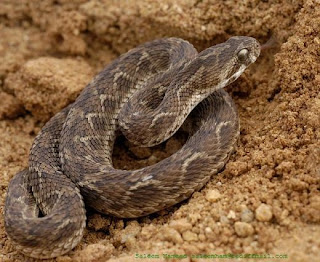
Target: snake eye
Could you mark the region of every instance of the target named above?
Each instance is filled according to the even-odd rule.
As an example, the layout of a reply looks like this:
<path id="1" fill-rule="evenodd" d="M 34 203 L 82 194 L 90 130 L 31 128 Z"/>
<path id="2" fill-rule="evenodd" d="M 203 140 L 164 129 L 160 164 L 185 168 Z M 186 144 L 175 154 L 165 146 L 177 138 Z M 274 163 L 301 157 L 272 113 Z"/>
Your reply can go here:
<path id="1" fill-rule="evenodd" d="M 248 49 L 243 48 L 245 49 L 240 50 L 237 55 L 240 62 L 245 62 L 247 60 L 249 53 Z"/>

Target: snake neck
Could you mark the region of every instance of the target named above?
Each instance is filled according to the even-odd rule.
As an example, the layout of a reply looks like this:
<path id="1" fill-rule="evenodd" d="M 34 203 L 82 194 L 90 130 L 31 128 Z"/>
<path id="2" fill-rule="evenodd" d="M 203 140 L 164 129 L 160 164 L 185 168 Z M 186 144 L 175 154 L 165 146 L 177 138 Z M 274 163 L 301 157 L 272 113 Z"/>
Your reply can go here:
<path id="1" fill-rule="evenodd" d="M 129 141 L 137 145 L 147 147 L 153 146 L 161 143 L 171 137 L 181 126 L 192 110 L 202 101 L 212 93 L 224 87 L 239 77 L 244 70 L 245 66 L 239 67 L 238 70 L 229 77 L 227 77 L 223 74 L 213 73 L 210 75 L 206 66 L 201 66 L 197 68 L 192 64 L 181 72 L 179 72 L 169 86 L 158 84 L 159 88 L 154 88 L 153 91 L 147 91 L 142 89 L 125 104 L 119 115 L 119 123 L 120 129 Z M 150 99 L 157 102 L 149 103 Z M 165 91 L 164 95 L 161 89 Z"/>
<path id="2" fill-rule="evenodd" d="M 237 79 L 250 63 L 244 63 L 240 62 L 236 55 L 238 51 L 235 44 L 224 43 L 204 50 L 194 59 L 185 63 L 182 67 L 172 69 L 169 73 L 167 71 L 164 75 L 170 75 L 171 78 L 161 76 L 152 83 L 153 86 L 140 89 L 136 94 L 131 97 L 121 110 L 118 118 L 120 129 L 127 139 L 137 145 L 149 147 L 159 144 L 171 137 L 180 127 L 191 111 L 204 99 L 214 92 L 226 86 Z M 149 100 L 157 102 L 148 102 Z"/>

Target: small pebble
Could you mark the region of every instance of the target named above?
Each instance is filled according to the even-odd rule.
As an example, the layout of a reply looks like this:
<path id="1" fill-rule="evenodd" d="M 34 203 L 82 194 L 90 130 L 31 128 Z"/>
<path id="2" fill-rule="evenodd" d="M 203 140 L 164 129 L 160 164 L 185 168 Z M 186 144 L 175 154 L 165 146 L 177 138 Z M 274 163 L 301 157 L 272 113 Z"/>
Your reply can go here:
<path id="1" fill-rule="evenodd" d="M 187 231 L 182 234 L 184 240 L 187 241 L 197 241 L 198 239 L 198 235 L 188 230 L 189 231 Z"/>
<path id="2" fill-rule="evenodd" d="M 235 219 L 236 217 L 236 215 L 234 211 L 232 210 L 230 210 L 227 216 L 228 219 Z"/>
<path id="3" fill-rule="evenodd" d="M 170 227 L 175 229 L 176 230 L 181 233 L 192 228 L 192 224 L 187 221 L 187 219 L 178 219 L 180 220 L 175 220 L 171 221 L 169 225 Z"/>
<path id="4" fill-rule="evenodd" d="M 245 208 L 246 209 L 242 210 L 241 215 L 241 221 L 244 222 L 252 222 L 254 218 L 254 216 L 253 212 L 249 209 Z"/>
<path id="5" fill-rule="evenodd" d="M 123 232 L 122 236 L 121 237 L 121 243 L 125 243 L 129 240 L 136 237 L 141 230 L 141 227 L 137 221 L 131 221 L 126 227 Z"/>
<path id="6" fill-rule="evenodd" d="M 221 224 L 228 224 L 229 222 L 229 221 L 228 217 L 223 215 L 223 216 L 220 217 L 220 220 Z"/>
<path id="7" fill-rule="evenodd" d="M 172 228 L 166 228 L 166 229 L 163 233 L 163 238 L 168 241 L 178 244 L 183 242 L 183 240 L 179 232 L 176 230 Z"/>
<path id="8" fill-rule="evenodd" d="M 235 231 L 238 236 L 242 237 L 246 237 L 252 235 L 254 232 L 253 226 L 251 224 L 244 222 L 236 222 L 235 225 Z"/>
<path id="9" fill-rule="evenodd" d="M 270 221 L 273 215 L 272 211 L 270 206 L 265 204 L 262 204 L 256 209 L 255 214 L 256 218 L 258 221 L 265 222 Z"/>
<path id="10" fill-rule="evenodd" d="M 205 233 L 212 233 L 213 232 L 211 228 L 210 227 L 206 227 L 205 229 Z"/>
<path id="11" fill-rule="evenodd" d="M 206 195 L 206 198 L 208 201 L 213 203 L 218 201 L 221 197 L 221 195 L 219 191 L 217 190 L 209 190 Z"/>

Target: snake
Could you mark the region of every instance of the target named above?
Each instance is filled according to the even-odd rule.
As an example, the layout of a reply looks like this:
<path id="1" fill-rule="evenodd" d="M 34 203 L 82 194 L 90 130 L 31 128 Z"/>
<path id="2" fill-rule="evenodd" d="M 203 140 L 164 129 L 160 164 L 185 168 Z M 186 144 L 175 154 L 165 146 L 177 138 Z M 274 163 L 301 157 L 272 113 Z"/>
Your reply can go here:
<path id="1" fill-rule="evenodd" d="M 196 191 L 200 190 L 213 176 L 223 169 L 230 156 L 234 152 L 239 135 L 239 119 L 236 107 L 230 96 L 223 88 L 236 80 L 250 64 L 254 63 L 260 54 L 260 44 L 255 38 L 244 36 L 235 36 L 222 43 L 214 45 L 200 52 L 188 41 L 176 37 L 163 38 L 144 43 L 122 55 L 105 67 L 81 92 L 75 101 L 52 117 L 44 126 L 36 137 L 30 150 L 28 167 L 15 175 L 9 183 L 6 197 L 4 215 L 5 228 L 8 236 L 18 251 L 30 257 L 42 259 L 58 257 L 72 250 L 82 239 L 86 225 L 86 205 L 104 214 L 121 218 L 135 218 L 148 215 L 172 206 L 188 198 Z M 120 134 L 136 146 L 151 147 L 164 142 L 175 134 L 178 130 L 184 128 L 188 133 L 188 139 L 179 150 L 166 158 L 154 164 L 135 170 L 116 169 L 112 162 L 112 154 L 115 140 Z"/>

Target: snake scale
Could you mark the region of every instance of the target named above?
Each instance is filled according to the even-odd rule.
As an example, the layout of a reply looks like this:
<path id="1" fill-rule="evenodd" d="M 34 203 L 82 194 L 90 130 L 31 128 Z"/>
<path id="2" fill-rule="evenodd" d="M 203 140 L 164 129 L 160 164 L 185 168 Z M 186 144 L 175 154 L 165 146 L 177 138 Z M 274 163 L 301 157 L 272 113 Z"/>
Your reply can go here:
<path id="1" fill-rule="evenodd" d="M 102 213 L 123 218 L 134 218 L 150 214 L 173 205 L 191 196 L 192 193 L 204 186 L 211 176 L 223 168 L 233 149 L 239 134 L 239 122 L 235 105 L 223 88 L 238 78 L 245 69 L 256 60 L 260 53 L 260 46 L 257 40 L 250 37 L 238 36 L 229 38 L 226 42 L 210 47 L 199 53 L 189 42 L 178 38 L 167 38 L 155 40 L 141 45 L 122 55 L 110 64 L 93 79 L 80 94 L 76 101 L 51 118 L 36 137 L 30 152 L 28 168 L 16 174 L 9 184 L 5 206 L 5 227 L 9 237 L 19 251 L 34 258 L 51 258 L 64 254 L 76 246 L 82 238 L 86 222 L 85 204 Z M 179 151 L 157 163 L 137 170 L 125 170 L 115 169 L 112 164 L 112 152 L 115 139 L 120 132 L 133 143 L 140 146 L 151 146 L 161 143 L 170 137 L 182 126 L 187 118 L 189 137 L 187 141 Z"/>

